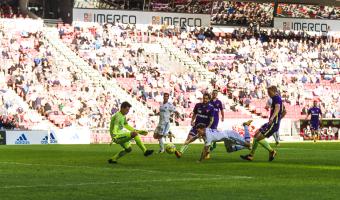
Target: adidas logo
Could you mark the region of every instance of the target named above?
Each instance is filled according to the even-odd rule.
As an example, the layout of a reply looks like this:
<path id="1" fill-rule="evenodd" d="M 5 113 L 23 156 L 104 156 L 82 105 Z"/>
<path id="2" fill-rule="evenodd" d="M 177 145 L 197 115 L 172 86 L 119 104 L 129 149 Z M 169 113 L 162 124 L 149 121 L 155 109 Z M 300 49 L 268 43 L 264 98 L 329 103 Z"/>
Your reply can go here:
<path id="1" fill-rule="evenodd" d="M 26 134 L 21 134 L 21 136 L 19 136 L 19 137 L 15 142 L 15 144 L 30 144 L 30 142 L 25 135 Z"/>
<path id="2" fill-rule="evenodd" d="M 54 144 L 58 143 L 58 142 L 55 137 L 53 133 L 50 133 L 50 144 Z M 48 136 L 47 135 L 41 140 L 41 144 L 48 144 Z"/>

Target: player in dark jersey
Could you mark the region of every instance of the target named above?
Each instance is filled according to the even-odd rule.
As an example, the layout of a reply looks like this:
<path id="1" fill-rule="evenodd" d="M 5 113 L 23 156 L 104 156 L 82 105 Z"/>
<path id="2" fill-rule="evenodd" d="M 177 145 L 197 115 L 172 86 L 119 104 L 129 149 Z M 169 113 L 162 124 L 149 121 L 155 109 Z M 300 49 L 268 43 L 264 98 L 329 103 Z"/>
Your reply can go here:
<path id="1" fill-rule="evenodd" d="M 218 90 L 213 90 L 212 95 L 212 97 L 210 103 L 214 108 L 214 121 L 211 127 L 209 128 L 213 129 L 217 129 L 219 121 L 219 116 L 221 112 L 221 120 L 223 123 L 224 119 L 224 108 L 222 102 L 217 98 L 218 94 Z M 213 143 L 210 148 L 210 152 L 211 151 L 216 148 L 216 142 L 213 142 Z"/>
<path id="2" fill-rule="evenodd" d="M 282 118 L 283 112 L 283 105 L 281 97 L 279 94 L 276 86 L 271 86 L 267 89 L 269 97 L 273 100 L 272 101 L 269 122 L 261 126 L 255 133 L 251 152 L 247 155 L 241 155 L 241 158 L 249 161 L 253 160 L 254 155 L 257 148 L 258 144 L 261 144 L 264 148 L 268 150 L 269 154 L 269 161 L 273 160 L 276 154 L 276 152 L 264 138 L 268 138 L 278 131 L 280 126 L 280 122 Z"/>
<path id="3" fill-rule="evenodd" d="M 318 136 L 318 134 L 321 118 L 322 120 L 322 112 L 320 108 L 318 106 L 318 102 L 319 101 L 315 100 L 313 102 L 313 107 L 311 107 L 308 111 L 306 118 L 307 121 L 310 114 L 311 116 L 310 121 L 310 125 L 312 134 L 312 136 L 315 143 Z M 320 119 L 319 117 L 320 115 Z"/>
<path id="4" fill-rule="evenodd" d="M 206 92 L 203 96 L 203 102 L 201 103 L 197 103 L 194 108 L 191 123 L 192 127 L 184 144 L 179 151 L 176 151 L 175 154 L 179 159 L 182 155 L 187 149 L 189 144 L 196 140 L 198 137 L 197 131 L 196 129 L 196 125 L 201 123 L 206 125 L 209 129 L 212 126 L 214 119 L 213 117 L 214 109 L 209 103 L 210 99 L 210 95 Z"/>

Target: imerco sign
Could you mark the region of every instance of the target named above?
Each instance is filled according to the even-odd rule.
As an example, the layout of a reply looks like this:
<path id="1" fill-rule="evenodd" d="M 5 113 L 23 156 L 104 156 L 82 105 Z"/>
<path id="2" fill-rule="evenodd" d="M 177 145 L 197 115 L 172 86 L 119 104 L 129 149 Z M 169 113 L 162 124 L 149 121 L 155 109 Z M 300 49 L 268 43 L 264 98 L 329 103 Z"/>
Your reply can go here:
<path id="1" fill-rule="evenodd" d="M 202 26 L 202 20 L 201 18 L 197 18 L 189 17 L 188 18 L 184 17 L 173 17 L 165 16 L 167 17 L 156 16 L 152 16 L 152 24 L 166 24 L 164 23 L 171 25 L 177 25 L 181 26 L 181 25 L 185 24 L 191 27 L 196 26 Z"/>
<path id="2" fill-rule="evenodd" d="M 137 17 L 134 15 L 126 15 L 110 14 L 106 14 L 94 13 L 90 12 L 88 13 L 84 13 L 83 15 L 83 19 L 85 22 L 89 22 L 108 23 L 115 23 L 132 24 L 136 24 L 137 20 Z"/>
<path id="3" fill-rule="evenodd" d="M 73 11 L 73 21 L 95 22 L 102 23 L 112 23 L 135 24 L 155 24 L 159 25 L 161 24 L 176 25 L 180 26 L 184 24 L 191 27 L 194 26 L 210 26 L 210 15 L 202 14 L 193 14 L 175 13 L 153 12 L 132 11 L 112 10 L 86 9 L 78 9 L 74 8 Z"/>
<path id="4" fill-rule="evenodd" d="M 302 31 L 321 32 L 326 33 L 329 31 L 340 31 L 340 20 L 330 20 L 310 19 L 290 18 L 274 18 L 274 28 L 286 30 Z"/>

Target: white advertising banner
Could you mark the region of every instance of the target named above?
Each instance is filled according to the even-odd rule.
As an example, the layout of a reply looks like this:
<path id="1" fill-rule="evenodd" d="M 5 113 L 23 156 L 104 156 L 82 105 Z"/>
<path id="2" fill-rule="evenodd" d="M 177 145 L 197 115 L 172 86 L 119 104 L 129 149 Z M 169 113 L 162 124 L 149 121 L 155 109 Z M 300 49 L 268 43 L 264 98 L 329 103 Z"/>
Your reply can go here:
<path id="1" fill-rule="evenodd" d="M 340 31 L 340 20 L 330 20 L 312 19 L 292 18 L 281 18 L 275 17 L 274 20 L 274 28 L 284 30 L 305 31 L 326 33 L 330 31 Z"/>
<path id="2" fill-rule="evenodd" d="M 90 129 L 85 127 L 67 127 L 62 129 L 56 130 L 51 130 L 50 133 L 50 142 L 56 143 L 59 144 L 90 144 Z"/>
<path id="3" fill-rule="evenodd" d="M 151 24 L 160 25 L 165 23 L 169 25 L 178 25 L 180 26 L 184 24 L 190 27 L 199 26 L 210 26 L 210 15 L 206 14 L 192 14 L 178 13 L 156 12 L 133 11 L 123 10 L 112 10 L 90 9 L 81 9 L 73 8 L 73 21 L 96 22 L 101 24 L 106 23 L 111 23 L 134 24 L 144 24 L 146 25 Z"/>
<path id="4" fill-rule="evenodd" d="M 6 144 L 9 145 L 18 145 L 37 144 L 45 144 L 45 141 L 47 137 L 48 131 L 46 130 L 38 131 L 40 130 L 34 131 L 25 131 L 19 130 L 17 131 L 6 131 Z"/>

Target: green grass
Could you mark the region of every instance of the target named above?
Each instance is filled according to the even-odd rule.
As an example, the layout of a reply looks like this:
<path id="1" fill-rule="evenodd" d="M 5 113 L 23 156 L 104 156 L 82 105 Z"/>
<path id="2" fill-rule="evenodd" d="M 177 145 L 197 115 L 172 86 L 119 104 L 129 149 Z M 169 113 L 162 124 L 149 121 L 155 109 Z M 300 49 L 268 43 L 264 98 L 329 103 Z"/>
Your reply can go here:
<path id="1" fill-rule="evenodd" d="M 133 152 L 123 157 L 117 165 L 109 165 L 106 161 L 111 155 L 119 150 L 119 146 L 99 145 L 42 145 L 20 146 L 0 146 L 0 200 L 28 199 L 55 200 L 78 199 L 82 200 L 113 199 L 155 199 L 159 200 L 196 199 L 276 199 L 287 199 L 291 200 L 300 199 L 340 199 L 340 143 L 293 143 L 291 144 L 282 144 L 277 150 L 279 155 L 272 163 L 267 162 L 268 154 L 260 146 L 256 155 L 255 160 L 251 162 L 240 160 L 239 155 L 247 153 L 245 150 L 231 154 L 226 153 L 221 143 L 212 154 L 211 159 L 201 163 L 196 163 L 201 151 L 202 145 L 191 145 L 187 153 L 181 159 L 177 159 L 174 155 L 158 154 L 145 158 L 137 147 L 133 145 Z M 158 145 L 146 145 L 154 149 L 158 149 Z"/>

